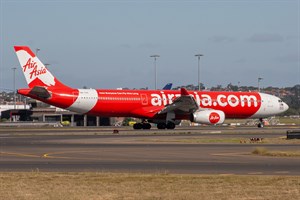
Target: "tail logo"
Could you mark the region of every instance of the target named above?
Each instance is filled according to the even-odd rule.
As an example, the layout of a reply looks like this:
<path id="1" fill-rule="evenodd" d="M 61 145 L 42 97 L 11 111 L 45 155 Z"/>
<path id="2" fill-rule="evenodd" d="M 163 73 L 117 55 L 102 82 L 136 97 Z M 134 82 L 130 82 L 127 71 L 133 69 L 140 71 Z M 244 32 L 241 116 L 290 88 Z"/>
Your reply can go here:
<path id="1" fill-rule="evenodd" d="M 31 78 L 36 77 L 42 74 L 45 74 L 47 72 L 46 68 L 42 67 L 41 69 L 38 69 L 38 67 L 37 63 L 31 60 L 31 58 L 29 58 L 27 62 L 23 67 L 23 72 L 26 72 L 28 70 L 32 70 L 28 73 L 30 74 L 30 79 L 33 79 Z"/>

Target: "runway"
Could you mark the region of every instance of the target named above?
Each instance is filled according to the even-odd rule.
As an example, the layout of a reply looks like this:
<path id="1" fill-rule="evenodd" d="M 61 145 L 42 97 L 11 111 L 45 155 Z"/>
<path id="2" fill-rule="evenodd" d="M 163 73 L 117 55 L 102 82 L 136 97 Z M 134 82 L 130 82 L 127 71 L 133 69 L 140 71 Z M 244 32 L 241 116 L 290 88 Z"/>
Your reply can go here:
<path id="1" fill-rule="evenodd" d="M 275 157 L 259 156 L 251 154 L 255 147 L 264 147 L 270 150 L 295 151 L 299 151 L 300 147 L 299 143 L 282 144 L 267 144 L 249 143 L 243 144 L 222 142 L 198 143 L 189 142 L 195 140 L 211 139 L 242 138 L 258 137 L 267 138 L 277 138 L 285 136 L 286 129 L 268 129 L 257 131 L 257 129 L 243 129 L 235 128 L 234 130 L 205 128 L 198 132 L 193 129 L 189 130 L 178 130 L 175 135 L 168 132 L 152 132 L 142 133 L 129 131 L 129 134 L 121 134 L 128 129 L 120 129 L 120 134 L 100 134 L 106 131 L 112 131 L 112 129 L 107 128 L 99 130 L 86 130 L 82 129 L 70 130 L 59 129 L 59 131 L 54 129 L 48 129 L 36 131 L 27 130 L 23 131 L 8 129 L 5 131 L 1 130 L 0 135 L 1 146 L 0 147 L 0 171 L 61 171 L 65 172 L 78 171 L 133 172 L 177 173 L 200 174 L 231 174 L 300 175 L 300 161 L 299 157 Z"/>

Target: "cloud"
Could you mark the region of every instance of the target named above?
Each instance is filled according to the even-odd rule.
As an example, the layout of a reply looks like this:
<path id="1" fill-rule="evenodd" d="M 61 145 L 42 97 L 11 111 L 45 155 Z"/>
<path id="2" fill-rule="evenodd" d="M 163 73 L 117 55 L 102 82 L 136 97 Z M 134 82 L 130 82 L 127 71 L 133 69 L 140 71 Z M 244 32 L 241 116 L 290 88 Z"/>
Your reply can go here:
<path id="1" fill-rule="evenodd" d="M 253 35 L 247 39 L 248 42 L 259 43 L 265 43 L 276 42 L 280 42 L 284 41 L 284 39 L 281 35 L 275 34 L 255 34 Z"/>
<path id="2" fill-rule="evenodd" d="M 214 36 L 208 39 L 211 41 L 217 43 L 229 42 L 233 42 L 236 40 L 232 37 L 219 35 L 220 36 Z"/>

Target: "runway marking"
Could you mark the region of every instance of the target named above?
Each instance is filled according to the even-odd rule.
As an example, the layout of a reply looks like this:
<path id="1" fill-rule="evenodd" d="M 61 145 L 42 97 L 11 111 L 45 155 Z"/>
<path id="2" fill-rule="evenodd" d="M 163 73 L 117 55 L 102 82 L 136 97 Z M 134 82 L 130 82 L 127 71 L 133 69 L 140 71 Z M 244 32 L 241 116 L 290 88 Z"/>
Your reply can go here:
<path id="1" fill-rule="evenodd" d="M 74 153 L 95 153 L 93 152 L 100 153 L 97 151 L 65 151 L 61 152 L 58 152 L 44 153 L 42 157 L 44 158 L 53 159 L 61 159 L 59 158 L 66 159 L 70 159 L 87 160 L 96 160 L 101 159 L 100 156 L 101 156 L 99 153 L 97 157 L 88 158 L 86 157 L 76 157 L 76 155 L 72 156 L 74 157 L 62 156 L 56 156 L 56 155 Z M 127 161 L 132 159 L 130 158 L 103 158 L 103 160 L 108 161 Z M 176 161 L 168 160 L 162 160 L 146 159 L 142 159 L 138 161 L 147 162 L 174 162 Z M 120 154 L 119 151 L 118 153 Z M 106 150 L 105 152 L 107 152 Z M 122 153 L 121 155 L 123 155 Z M 124 156 L 126 156 L 125 154 Z"/>
<path id="2" fill-rule="evenodd" d="M 95 161 L 99 160 L 106 161 L 124 161 L 129 162 L 127 161 L 140 162 L 158 162 L 171 163 L 175 163 L 178 161 L 176 160 L 171 159 L 169 160 L 164 159 L 166 158 L 158 159 L 140 159 L 136 160 L 136 158 L 129 157 L 125 157 L 127 156 L 121 154 L 121 156 L 126 156 L 123 158 L 120 157 L 116 158 L 110 158 L 106 156 L 105 152 L 110 151 L 108 150 L 107 150 L 101 152 L 88 150 L 90 151 L 71 151 L 51 152 L 44 153 L 37 155 L 12 152 L 0 152 L 1 154 L 6 155 L 22 157 L 27 157 L 43 159 L 61 159 L 70 160 Z M 190 160 L 187 162 L 200 163 L 204 161 L 194 160 Z M 83 153 L 98 153 L 95 155 L 91 154 L 93 155 L 87 154 L 89 155 L 78 156 Z M 225 163 L 227 162 L 221 161 L 212 161 L 210 162 L 219 163 Z M 75 154 L 70 156 L 65 155 L 65 156 L 61 154 L 71 154 L 71 153 Z M 112 153 L 116 153 L 113 149 Z M 120 156 L 120 152 L 116 152 L 119 154 Z M 91 157 L 86 157 L 88 156 L 93 156 Z"/>
<path id="3" fill-rule="evenodd" d="M 260 175 L 264 173 L 262 172 L 251 172 L 247 174 L 251 175 Z"/>
<path id="4" fill-rule="evenodd" d="M 75 154 L 72 158 L 72 156 L 57 156 L 55 155 L 74 153 L 94 153 L 92 152 L 100 153 L 97 151 L 64 151 L 62 152 L 58 152 L 44 153 L 42 157 L 46 159 L 57 159 L 82 160 L 93 161 L 97 160 L 110 161 L 124 161 L 129 162 L 127 161 L 140 162 L 159 162 L 170 163 L 174 163 L 178 162 L 175 160 L 155 159 L 140 159 L 136 160 L 135 158 L 128 157 L 124 158 L 117 157 L 119 158 L 111 158 L 105 157 L 105 155 L 104 153 L 104 157 L 100 157 L 103 155 L 99 154 L 95 157 L 82 157 L 84 156 L 78 157 L 77 158 Z M 223 161 L 213 161 L 211 162 L 218 163 L 226 163 Z M 194 161 L 188 161 L 191 162 L 196 163 L 200 163 L 203 161 L 198 161 L 192 160 Z M 120 154 L 118 151 L 117 153 L 120 155 Z"/>
<path id="5" fill-rule="evenodd" d="M 42 156 L 31 154 L 18 153 L 14 152 L 0 152 L 1 155 L 17 156 L 20 157 L 30 157 L 39 158 Z"/>
<path id="6" fill-rule="evenodd" d="M 275 171 L 276 174 L 289 174 L 291 172 L 287 171 Z"/>
<path id="7" fill-rule="evenodd" d="M 227 153 L 217 153 L 211 154 L 209 155 L 216 156 L 241 156 L 252 155 L 248 152 L 231 152 Z"/>
<path id="8" fill-rule="evenodd" d="M 91 160 L 93 159 L 94 161 L 94 158 L 84 158 L 80 157 L 82 158 L 63 156 L 55 156 L 58 155 L 72 153 L 88 153 L 97 152 L 95 151 L 64 151 L 62 152 L 55 152 L 45 153 L 41 156 L 44 158 L 57 159 L 57 158 L 68 159 L 78 159 Z"/>
<path id="9" fill-rule="evenodd" d="M 232 176 L 236 174 L 231 173 L 222 173 L 224 174 L 219 174 L 219 176 Z"/>
<path id="10" fill-rule="evenodd" d="M 53 158 L 57 158 L 70 159 L 74 159 L 71 157 L 61 157 L 53 156 L 49 156 L 49 153 L 46 153 L 42 155 L 43 158 L 47 158 L 48 159 Z"/>

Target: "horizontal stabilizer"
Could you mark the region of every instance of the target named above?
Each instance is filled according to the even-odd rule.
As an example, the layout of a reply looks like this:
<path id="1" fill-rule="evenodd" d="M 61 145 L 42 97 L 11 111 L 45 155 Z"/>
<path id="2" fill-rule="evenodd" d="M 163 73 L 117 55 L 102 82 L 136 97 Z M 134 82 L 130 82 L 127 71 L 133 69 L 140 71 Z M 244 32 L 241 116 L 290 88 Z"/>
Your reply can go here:
<path id="1" fill-rule="evenodd" d="M 29 94 L 32 95 L 39 97 L 37 98 L 48 99 L 50 96 L 51 98 L 51 95 L 47 89 L 43 87 L 39 86 L 34 86 L 32 90 L 30 90 Z"/>

